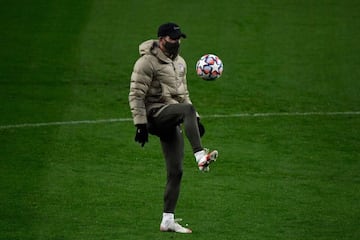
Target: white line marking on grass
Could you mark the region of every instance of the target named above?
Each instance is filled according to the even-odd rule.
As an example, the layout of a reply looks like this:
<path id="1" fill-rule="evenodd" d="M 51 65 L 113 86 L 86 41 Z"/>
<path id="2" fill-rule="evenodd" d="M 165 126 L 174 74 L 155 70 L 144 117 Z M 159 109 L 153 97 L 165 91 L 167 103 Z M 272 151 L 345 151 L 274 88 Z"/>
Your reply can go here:
<path id="1" fill-rule="evenodd" d="M 107 123 L 118 122 L 125 122 L 132 121 L 132 119 L 130 118 L 120 118 L 118 119 L 108 119 L 90 120 L 70 121 L 59 122 L 55 122 L 35 123 L 28 123 L 20 124 L 8 125 L 4 125 L 0 126 L 0 129 L 22 128 L 31 127 L 53 126 L 58 125 L 70 125 L 89 124 Z"/>
<path id="2" fill-rule="evenodd" d="M 360 111 L 348 111 L 344 112 L 286 112 L 252 113 L 226 114 L 203 115 L 202 118 L 232 118 L 253 117 L 265 117 L 288 116 L 324 116 L 347 115 L 360 115 Z M 49 126 L 69 125 L 90 124 L 108 123 L 119 122 L 128 122 L 132 121 L 132 118 L 114 118 L 110 119 L 88 120 L 71 121 L 55 122 L 33 123 L 29 123 L 6 125 L 0 125 L 0 129 L 26 128 Z"/>
<path id="3" fill-rule="evenodd" d="M 211 118 L 218 118 L 245 117 L 263 117 L 284 116 L 305 116 L 320 115 L 324 116 L 329 115 L 327 116 L 342 115 L 360 115 L 360 111 L 349 111 L 345 112 L 279 112 L 259 113 L 249 113 L 229 114 L 225 115 L 217 114 L 204 116 L 202 117 Z"/>

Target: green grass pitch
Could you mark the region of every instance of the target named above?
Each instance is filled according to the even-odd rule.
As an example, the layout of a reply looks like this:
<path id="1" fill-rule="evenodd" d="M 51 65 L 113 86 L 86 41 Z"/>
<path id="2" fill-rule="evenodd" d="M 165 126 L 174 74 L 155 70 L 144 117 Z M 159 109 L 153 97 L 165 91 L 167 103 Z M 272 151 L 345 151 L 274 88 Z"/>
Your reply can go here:
<path id="1" fill-rule="evenodd" d="M 75 239 L 192 239 L 196 240 L 227 239 L 287 239 L 360 239 L 360 205 L 360 8 L 359 0 L 307 0 L 204 1 L 78 0 L 34 0 L 1 0 L 0 12 L 0 239 L 42 239 L 46 240 Z M 181 51 L 188 64 L 188 83 L 192 99 L 208 132 L 203 139 L 204 146 L 219 149 L 219 160 L 206 175 L 197 170 L 188 142 L 186 148 L 182 189 L 176 213 L 194 232 L 190 235 L 159 232 L 162 209 L 162 197 L 165 181 L 165 168 L 158 140 L 153 136 L 143 149 L 133 141 L 134 132 L 127 100 L 130 76 L 134 62 L 138 57 L 138 46 L 142 41 L 156 37 L 157 26 L 167 21 L 175 21 L 189 37 L 182 41 Z M 206 82 L 196 76 L 194 66 L 199 57 L 207 52 L 217 54 L 224 63 L 224 74 L 218 81 Z M 125 119 L 124 121 L 70 124 L 73 121 L 94 120 Z M 59 125 L 37 125 L 36 123 L 56 123 Z M 10 127 L 18 124 L 35 124 L 21 127 Z"/>

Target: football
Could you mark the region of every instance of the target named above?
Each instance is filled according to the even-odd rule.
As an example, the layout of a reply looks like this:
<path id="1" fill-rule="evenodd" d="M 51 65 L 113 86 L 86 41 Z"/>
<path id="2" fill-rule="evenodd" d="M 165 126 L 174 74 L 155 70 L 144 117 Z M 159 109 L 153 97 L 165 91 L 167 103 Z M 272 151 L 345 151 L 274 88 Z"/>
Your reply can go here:
<path id="1" fill-rule="evenodd" d="M 197 75 L 203 79 L 208 81 L 217 79 L 218 78 L 222 75 L 223 69 L 223 64 L 220 58 L 217 56 L 213 54 L 205 54 L 197 61 L 196 66 L 196 71 Z"/>

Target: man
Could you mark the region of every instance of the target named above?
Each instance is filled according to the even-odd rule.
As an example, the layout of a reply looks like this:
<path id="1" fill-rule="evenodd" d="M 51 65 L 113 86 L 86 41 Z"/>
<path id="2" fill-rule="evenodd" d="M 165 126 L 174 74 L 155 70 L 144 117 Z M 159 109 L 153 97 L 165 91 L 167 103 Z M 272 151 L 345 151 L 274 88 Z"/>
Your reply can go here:
<path id="1" fill-rule="evenodd" d="M 180 225 L 174 218 L 176 204 L 179 196 L 181 179 L 183 171 L 184 143 L 181 126 L 185 129 L 185 134 L 191 145 L 198 167 L 200 171 L 209 171 L 209 165 L 217 159 L 218 153 L 216 150 L 210 152 L 206 149 L 202 147 L 200 136 L 204 134 L 205 130 L 190 99 L 186 79 L 186 62 L 179 54 L 179 50 L 181 38 L 186 38 L 185 34 L 181 32 L 180 27 L 174 23 L 165 23 L 158 28 L 158 39 L 145 41 L 139 46 L 139 50 L 141 57 L 136 61 L 131 78 L 129 98 L 129 103 L 136 128 L 135 141 L 140 143 L 142 147 L 148 140 L 148 132 L 159 137 L 166 164 L 167 174 L 167 181 L 164 196 L 164 202 L 163 217 L 160 226 L 160 231 L 171 231 L 183 233 L 191 233 L 191 230 Z"/>

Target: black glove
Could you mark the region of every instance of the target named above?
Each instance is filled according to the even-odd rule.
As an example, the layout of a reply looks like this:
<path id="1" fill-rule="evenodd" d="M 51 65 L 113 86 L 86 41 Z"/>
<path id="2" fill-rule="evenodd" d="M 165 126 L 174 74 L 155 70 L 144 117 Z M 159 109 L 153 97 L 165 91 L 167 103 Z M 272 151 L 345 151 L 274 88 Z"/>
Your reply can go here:
<path id="1" fill-rule="evenodd" d="M 205 128 L 203 124 L 201 123 L 200 122 L 200 118 L 197 118 L 198 122 L 198 126 L 200 135 L 201 138 L 205 133 Z"/>
<path id="2" fill-rule="evenodd" d="M 147 141 L 148 143 L 148 134 L 147 125 L 145 124 L 138 124 L 136 125 L 137 129 L 136 130 L 135 141 L 140 143 L 142 147 L 144 146 Z"/>

